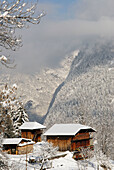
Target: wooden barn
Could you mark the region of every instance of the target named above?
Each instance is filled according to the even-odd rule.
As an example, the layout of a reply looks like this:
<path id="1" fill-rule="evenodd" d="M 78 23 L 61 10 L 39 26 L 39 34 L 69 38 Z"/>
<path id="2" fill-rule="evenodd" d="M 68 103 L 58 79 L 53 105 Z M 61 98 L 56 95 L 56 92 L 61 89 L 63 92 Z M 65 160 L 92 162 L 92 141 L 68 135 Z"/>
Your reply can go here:
<path id="1" fill-rule="evenodd" d="M 9 154 L 19 154 L 17 155 L 29 153 L 33 152 L 33 144 L 36 143 L 31 140 L 32 139 L 17 138 L 4 138 L 2 143 L 3 147 L 3 151 L 7 152 Z"/>
<path id="2" fill-rule="evenodd" d="M 53 143 L 54 146 L 58 146 L 60 151 L 67 151 L 65 150 L 73 151 L 77 151 L 82 147 L 86 148 L 88 147 L 93 148 L 93 141 L 91 135 L 92 132 L 94 132 L 96 131 L 92 128 L 91 127 L 79 124 L 55 124 L 48 130 L 43 134 L 46 136 L 48 142 Z"/>
<path id="3" fill-rule="evenodd" d="M 31 139 L 36 142 L 41 142 L 41 136 L 43 132 L 43 129 L 47 128 L 46 127 L 39 123 L 35 122 L 25 122 L 21 127 L 20 125 L 21 133 L 21 137 L 24 138 Z"/>

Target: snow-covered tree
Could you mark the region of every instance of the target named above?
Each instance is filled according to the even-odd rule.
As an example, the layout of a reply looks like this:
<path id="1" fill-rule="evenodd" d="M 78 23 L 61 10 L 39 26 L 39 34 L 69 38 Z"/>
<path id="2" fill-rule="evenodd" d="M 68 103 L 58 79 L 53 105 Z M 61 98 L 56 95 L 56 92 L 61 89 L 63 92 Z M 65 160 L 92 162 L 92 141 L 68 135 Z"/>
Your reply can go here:
<path id="1" fill-rule="evenodd" d="M 114 152 L 113 154 L 114 146 L 113 147 L 114 140 L 114 136 L 113 134 L 114 128 L 113 124 L 114 125 L 113 113 L 110 112 L 112 111 L 107 110 L 107 113 L 106 110 L 105 110 L 97 116 L 95 122 L 96 129 L 98 129 L 97 135 L 97 139 L 99 148 L 105 156 L 110 157 L 113 159 L 114 159 Z"/>
<path id="2" fill-rule="evenodd" d="M 1 150 L 0 152 L 0 169 L 3 170 L 9 170 L 8 161 L 7 157 L 6 156 Z"/>
<path id="3" fill-rule="evenodd" d="M 4 137 L 7 138 L 11 138 L 15 137 L 15 133 L 14 129 L 13 122 L 9 114 L 7 115 L 6 116 L 5 121 L 4 125 L 5 123 L 4 130 Z"/>
<path id="4" fill-rule="evenodd" d="M 29 121 L 29 119 L 27 113 L 26 113 L 22 103 L 18 105 L 18 109 L 15 111 L 13 111 L 13 116 L 12 114 L 13 118 L 13 123 L 15 130 L 15 134 L 17 137 L 20 136 L 20 132 L 19 127 L 25 122 Z"/>
<path id="5" fill-rule="evenodd" d="M 22 103 L 16 98 L 16 94 L 17 86 L 15 83 L 12 87 L 8 87 L 8 85 L 5 85 L 4 89 L 2 90 L 0 95 L 1 97 L 0 106 L 1 104 L 1 123 L 4 130 L 2 131 L 6 130 L 4 131 L 12 131 L 7 135 L 6 136 L 6 132 L 4 132 L 5 134 L 5 136 L 9 137 L 13 137 L 13 133 L 15 133 L 15 137 L 18 137 L 20 134 L 19 126 L 21 126 L 24 122 L 29 120 L 28 117 L 27 113 L 25 111 Z M 11 136 L 8 135 L 11 134 Z M 10 125 L 9 123 L 10 121 Z"/>
<path id="6" fill-rule="evenodd" d="M 27 27 L 30 23 L 33 24 L 39 24 L 42 17 L 45 15 L 44 12 L 39 13 L 41 14 L 36 15 L 35 12 L 37 5 L 37 3 L 26 3 L 26 0 L 24 3 L 24 0 L 12 0 L 10 1 L 6 0 L 1 0 L 0 3 L 0 44 L 1 50 L 4 49 L 9 49 L 14 51 L 18 48 L 22 46 L 22 43 L 21 36 L 17 37 L 16 33 L 15 35 L 16 29 L 28 28 Z M 11 64 L 11 58 L 1 54 L 0 57 L 0 62 L 6 66 L 10 66 L 8 65 Z"/>
<path id="7" fill-rule="evenodd" d="M 2 144 L 3 138 L 3 134 L 1 131 L 0 136 L 0 170 L 9 170 L 8 161 L 8 159 L 5 153 L 3 152 L 2 151 L 2 146 L 3 148 Z"/>
<path id="8" fill-rule="evenodd" d="M 54 157 L 57 153 L 58 147 L 53 147 L 52 143 L 44 142 L 40 143 L 41 144 L 37 143 L 34 145 L 34 149 L 33 154 L 35 154 L 37 157 L 38 155 L 39 161 L 39 167 L 38 167 L 40 170 L 47 169 L 46 165 L 49 164 L 50 164 L 50 159 Z"/>
<path id="9" fill-rule="evenodd" d="M 0 111 L 1 109 L 0 114 L 1 120 L 0 122 L 2 131 L 1 133 L 5 134 L 2 136 L 7 137 L 14 137 L 14 131 L 13 122 L 12 118 L 10 114 L 11 110 L 16 108 L 17 102 L 16 98 L 16 94 L 15 92 L 17 88 L 17 86 L 15 83 L 12 87 L 8 87 L 7 83 L 2 91 L 1 90 L 0 97 Z"/>
<path id="10" fill-rule="evenodd" d="M 15 92 L 17 88 L 17 86 L 15 83 L 12 87 L 8 87 L 7 83 L 4 88 L 0 93 L 0 112 L 1 122 L 5 122 L 5 117 L 6 119 L 7 114 L 9 114 L 12 109 L 14 109 L 17 103 L 16 96 L 15 98 L 16 94 Z"/>

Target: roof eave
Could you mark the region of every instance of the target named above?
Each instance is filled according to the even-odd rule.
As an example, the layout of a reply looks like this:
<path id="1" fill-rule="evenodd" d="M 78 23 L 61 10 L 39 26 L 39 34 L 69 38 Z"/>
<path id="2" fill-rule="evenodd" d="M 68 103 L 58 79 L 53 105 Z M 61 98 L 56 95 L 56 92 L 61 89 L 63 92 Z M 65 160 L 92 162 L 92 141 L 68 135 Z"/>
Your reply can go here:
<path id="1" fill-rule="evenodd" d="M 18 128 L 21 130 L 34 130 L 41 129 L 39 130 L 46 129 L 46 127 L 41 127 L 43 128 Z"/>

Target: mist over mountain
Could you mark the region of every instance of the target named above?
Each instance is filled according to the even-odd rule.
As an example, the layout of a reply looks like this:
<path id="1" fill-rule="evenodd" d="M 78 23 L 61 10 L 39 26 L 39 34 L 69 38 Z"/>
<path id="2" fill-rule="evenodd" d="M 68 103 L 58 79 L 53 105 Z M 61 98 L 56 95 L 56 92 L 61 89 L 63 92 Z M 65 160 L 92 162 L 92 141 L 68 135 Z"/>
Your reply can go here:
<path id="1" fill-rule="evenodd" d="M 45 118 L 44 124 L 49 127 L 55 123 L 75 123 L 80 115 L 84 114 L 86 120 L 86 117 L 91 117 L 99 114 L 106 113 L 110 112 L 110 113 L 114 114 L 113 110 L 114 102 L 114 47 L 109 43 L 107 43 L 102 45 L 98 44 L 93 45 L 95 46 L 90 46 L 82 49 L 79 53 L 74 59 L 71 66 L 70 71 L 66 79 L 62 84 L 61 89 L 60 86 L 56 90 L 53 96 L 51 103 L 54 103 L 48 109 L 48 111 Z M 85 121 L 87 122 L 88 120 L 88 124 L 90 124 L 95 120 L 90 119 Z"/>
<path id="2" fill-rule="evenodd" d="M 72 61 L 77 53 L 77 51 L 76 51 L 69 56 L 66 56 L 61 62 L 59 66 L 60 67 L 52 68 L 48 68 L 50 67 L 44 68 L 37 73 L 31 74 L 20 73 L 15 71 L 15 69 L 13 70 L 8 70 L 11 72 L 8 74 L 3 72 L 2 74 L 1 72 L 1 88 L 7 83 L 12 86 L 12 84 L 16 83 L 17 85 L 17 96 L 19 99 L 19 100 L 23 102 L 27 113 L 28 113 L 30 121 L 37 121 L 41 123 L 42 123 L 42 118 L 46 113 L 48 108 L 54 92 L 57 87 L 64 81 L 67 76 L 69 72 L 70 66 L 72 62 Z"/>

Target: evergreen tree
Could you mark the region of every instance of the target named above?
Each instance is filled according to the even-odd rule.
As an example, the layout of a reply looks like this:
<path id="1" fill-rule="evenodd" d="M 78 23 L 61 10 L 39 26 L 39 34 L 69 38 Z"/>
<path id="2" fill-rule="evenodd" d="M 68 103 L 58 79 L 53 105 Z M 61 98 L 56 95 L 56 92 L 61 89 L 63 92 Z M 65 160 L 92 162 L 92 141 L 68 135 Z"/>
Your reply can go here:
<path id="1" fill-rule="evenodd" d="M 15 131 L 16 136 L 20 136 L 20 132 L 19 127 L 25 122 L 29 121 L 27 113 L 26 113 L 22 104 L 23 103 L 21 103 L 18 108 L 16 112 L 15 112 L 13 116 L 13 120 Z"/>
<path id="2" fill-rule="evenodd" d="M 0 126 L 1 124 L 3 128 L 1 128 L 6 130 L 3 130 L 5 133 L 4 135 L 5 137 L 9 137 L 9 135 L 8 134 L 10 134 L 10 136 L 11 137 L 13 137 L 14 136 L 13 133 L 15 132 L 15 137 L 19 137 L 20 136 L 20 132 L 19 128 L 25 121 L 29 121 L 28 118 L 28 116 L 24 109 L 23 104 L 21 102 L 20 103 L 16 97 L 16 92 L 15 94 L 17 87 L 15 83 L 10 89 L 7 84 L 6 86 L 5 84 L 5 87 L 0 94 L 1 98 L 0 96 Z M 10 132 L 13 134 L 7 133 L 6 133 L 7 131 L 12 131 Z M 9 123 L 10 121 L 10 125 Z"/>
<path id="3" fill-rule="evenodd" d="M 5 137 L 12 137 L 14 136 L 13 132 L 14 134 L 14 129 L 12 115 L 10 113 L 11 111 L 16 109 L 17 105 L 17 101 L 15 97 L 16 93 L 15 95 L 15 92 L 17 88 L 16 84 L 13 85 L 13 86 L 9 88 L 7 84 L 6 84 L 4 88 L 0 93 L 0 122 L 1 132 L 5 133 L 2 135 Z"/>
<path id="4" fill-rule="evenodd" d="M 7 138 L 11 138 L 15 137 L 15 135 L 14 131 L 15 133 L 13 123 L 9 114 L 8 114 L 5 119 L 5 123 L 4 132 L 4 137 Z"/>

